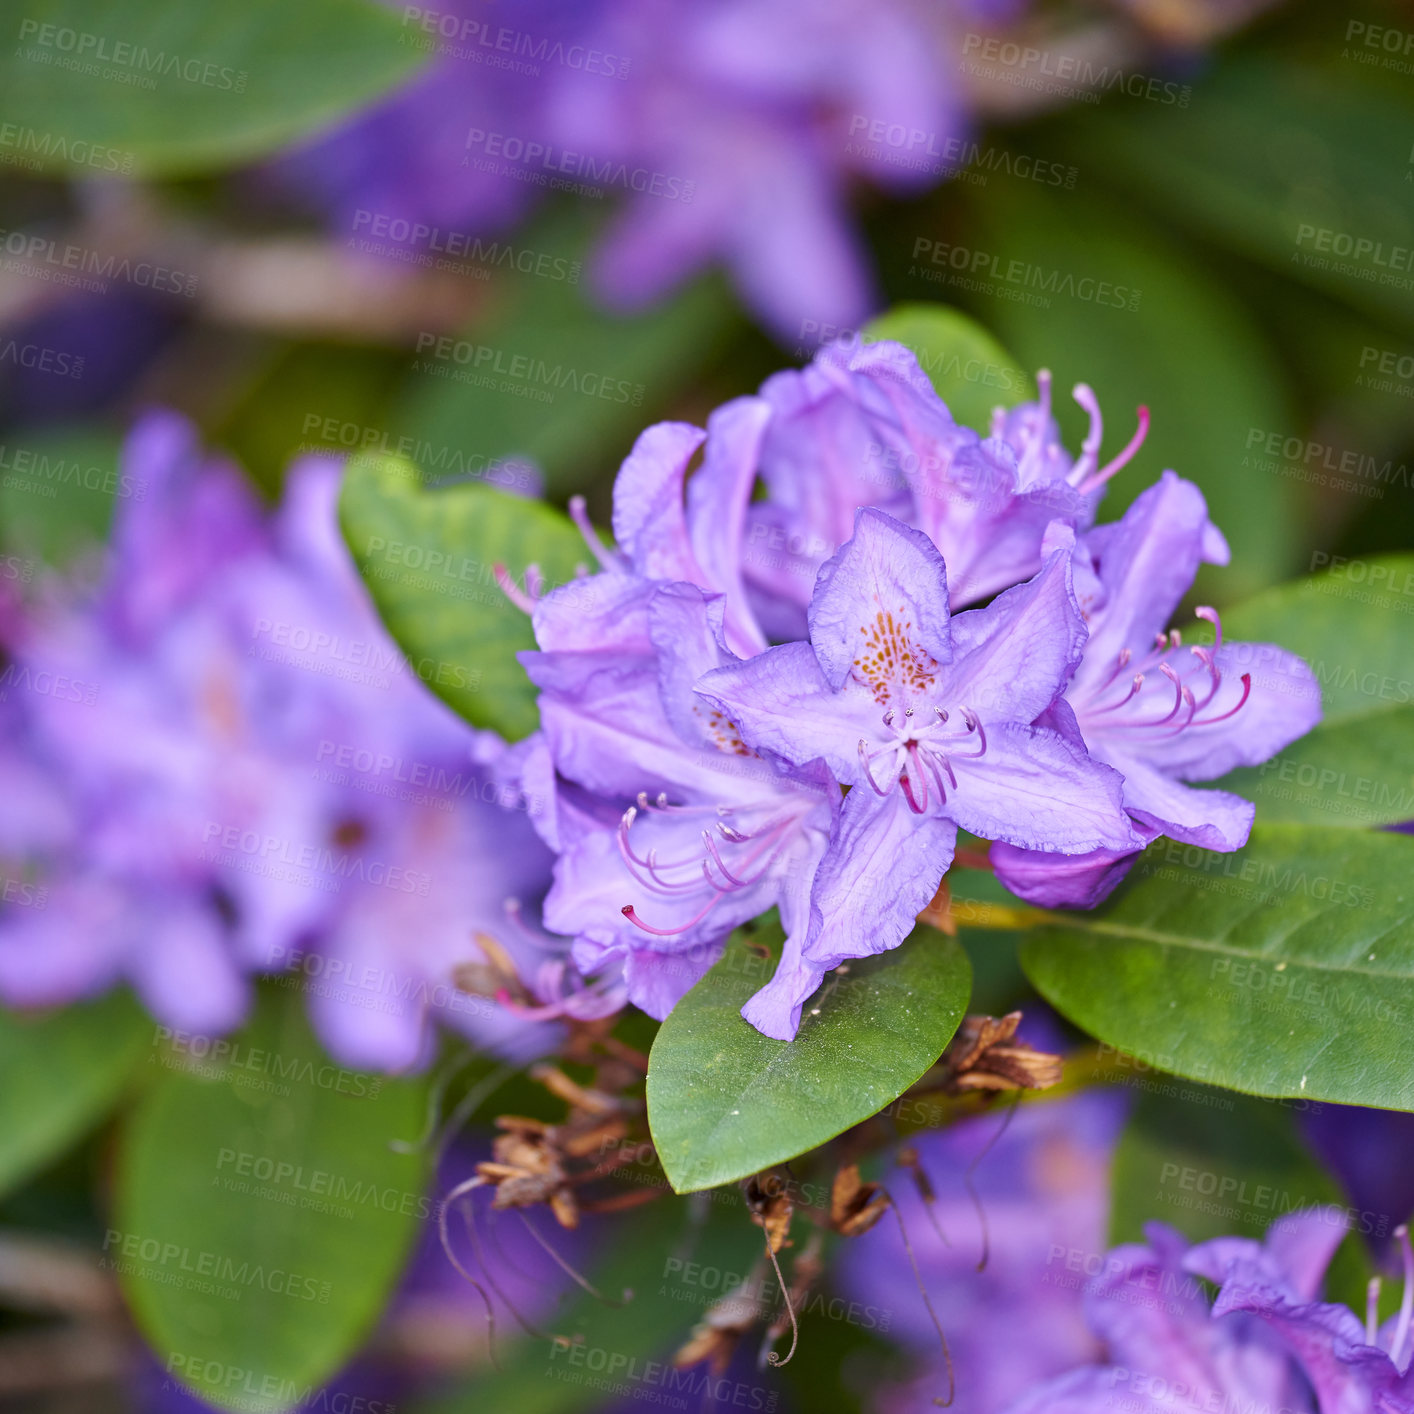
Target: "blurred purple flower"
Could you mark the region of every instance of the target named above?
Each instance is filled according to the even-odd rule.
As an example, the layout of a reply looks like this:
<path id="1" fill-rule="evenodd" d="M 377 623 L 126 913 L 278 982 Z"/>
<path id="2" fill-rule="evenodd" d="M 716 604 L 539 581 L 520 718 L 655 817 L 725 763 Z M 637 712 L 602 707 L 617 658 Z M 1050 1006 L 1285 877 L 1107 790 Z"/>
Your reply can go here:
<path id="1" fill-rule="evenodd" d="M 554 89 L 574 72 L 573 63 L 589 64 L 586 31 L 595 21 L 603 0 L 520 0 L 512 11 L 481 0 L 441 0 L 437 6 L 397 6 L 402 24 L 399 44 L 431 57 L 409 83 L 331 133 L 284 156 L 267 171 L 276 185 L 331 212 L 351 249 L 387 254 L 435 250 L 429 231 L 414 239 L 412 227 L 439 228 L 441 235 L 490 235 L 519 222 L 545 189 L 532 167 L 517 180 L 513 160 L 528 143 L 549 148 L 548 107 Z M 595 82 L 613 81 L 601 73 Z"/>
<path id="2" fill-rule="evenodd" d="M 334 133 L 274 164 L 274 181 L 331 209 L 351 248 L 412 260 L 415 248 L 437 249 L 430 233 L 482 236 L 507 230 L 547 188 L 567 188 L 620 207 L 592 264 L 595 286 L 612 306 L 632 309 L 653 301 L 711 262 L 725 264 L 749 306 L 781 337 L 794 342 L 857 325 L 875 304 L 867 258 L 850 216 L 850 185 L 861 176 L 890 191 L 910 193 L 966 167 L 964 98 L 949 64 L 978 6 L 915 0 L 728 0 L 689 13 L 665 0 L 535 0 L 507 14 L 477 0 L 451 0 L 437 10 L 403 7 L 403 43 L 435 56 L 409 85 Z"/>
<path id="3" fill-rule="evenodd" d="M 1196 613 L 1216 626 L 1216 644 L 1183 647 L 1179 630 L 1164 631 L 1202 562 L 1227 563 L 1228 550 L 1197 487 L 1167 471 L 1159 482 L 1142 493 L 1119 522 L 1094 528 L 1077 543 L 1068 527 L 1056 527 L 1046 544 L 1074 548 L 1076 589 L 1089 632 L 1074 678 L 1044 720 L 1124 776 L 1124 804 L 1146 841 L 1161 835 L 1207 849 L 1230 853 L 1246 843 L 1255 811 L 1250 801 L 1224 791 L 1192 789 L 1183 782 L 1215 779 L 1237 767 L 1261 764 L 1320 721 L 1320 687 L 1304 661 L 1272 644 L 1224 643 L 1219 615 L 1203 606 Z M 1134 855 L 1106 850 L 1086 858 L 1043 855 L 1002 844 L 990 855 L 998 876 L 1014 893 L 1044 906 L 1090 907 L 1102 901 L 1121 879 Z"/>
<path id="4" fill-rule="evenodd" d="M 743 1015 L 769 1036 L 794 1038 L 802 1005 L 830 970 L 849 959 L 888 950 L 903 942 L 951 863 L 957 828 L 1026 848 L 1078 853 L 1138 845 L 1121 807 L 1120 777 L 1058 731 L 1032 724 L 1064 689 L 1081 655 L 1086 632 L 1071 589 L 1069 555 L 1053 552 L 1035 578 L 1002 594 L 987 607 L 950 618 L 944 559 L 926 535 L 873 508 L 857 511 L 854 535 L 820 572 L 810 609 L 811 640 L 771 648 L 757 657 L 706 672 L 697 693 L 731 721 L 747 746 L 802 768 L 819 757 L 849 790 L 834 838 L 816 877 L 809 935 L 790 937 L 774 979 L 743 1008 Z"/>
<path id="5" fill-rule="evenodd" d="M 1101 419 L 1095 395 L 1082 384 L 1075 395 L 1091 415 L 1091 429 L 1078 459 L 1066 454 L 1050 412 L 1050 375 L 1040 374 L 1041 400 L 996 416 L 988 437 L 956 423 L 911 351 L 898 343 L 842 340 L 821 350 L 807 368 L 773 375 L 759 393 L 773 412 L 761 451 L 760 473 L 767 495 L 751 505 L 744 569 L 762 620 L 778 636 L 803 637 L 804 613 L 819 566 L 851 535 L 855 509 L 872 505 L 929 535 L 946 560 L 953 608 L 977 601 L 1037 573 L 1045 529 L 1056 520 L 1082 531 L 1091 524 L 1106 481 L 1135 455 L 1147 426 L 1147 411 L 1140 409 L 1140 431 L 1114 459 L 1100 466 Z"/>
<path id="6" fill-rule="evenodd" d="M 1106 1349 L 1106 1360 L 1079 1368 L 1035 1388 L 1008 1407 L 1007 1414 L 1083 1414 L 1119 1403 L 1138 1414 L 1217 1409 L 1267 1409 L 1307 1414 L 1407 1414 L 1414 1409 L 1414 1378 L 1409 1375 L 1414 1266 L 1406 1230 L 1397 1230 L 1404 1261 L 1405 1294 L 1399 1312 L 1380 1326 L 1374 1314 L 1375 1290 L 1364 1325 L 1347 1307 L 1319 1300 L 1325 1269 L 1346 1231 L 1347 1215 L 1335 1208 L 1306 1210 L 1275 1221 L 1263 1242 L 1225 1237 L 1189 1247 L 1180 1234 L 1157 1222 L 1146 1227 L 1147 1243 L 1116 1248 L 1086 1294 L 1087 1319 Z M 1212 1304 L 1196 1278 L 1219 1288 Z"/>
<path id="7" fill-rule="evenodd" d="M 57 1005 L 127 980 L 165 1024 L 195 1031 L 225 1031 L 245 1014 L 250 973 L 292 969 L 324 1042 L 346 1063 L 400 1069 L 425 1055 L 432 1016 L 495 1048 L 523 1051 L 545 1043 L 539 1028 L 451 985 L 451 969 L 470 956 L 476 932 L 495 933 L 530 973 L 553 941 L 507 923 L 506 899 L 535 900 L 548 882 L 549 854 L 536 838 L 520 797 L 500 776 L 505 746 L 491 734 L 472 732 L 432 696 L 380 625 L 337 534 L 337 464 L 311 459 L 292 468 L 283 508 L 268 521 L 234 467 L 205 457 L 181 419 L 157 414 L 139 423 L 125 449 L 124 468 L 147 493 L 120 503 L 106 579 L 92 596 L 46 583 L 39 603 L 9 624 L 4 710 L 11 716 L 3 774 L 14 787 L 0 810 L 0 849 L 47 890 L 46 907 L 9 907 L 0 921 L 0 997 L 13 1006 Z"/>
<path id="8" fill-rule="evenodd" d="M 920 1164 L 937 1196 L 930 1206 L 904 1177 L 889 1183 L 954 1359 L 957 1409 L 973 1414 L 995 1414 L 1027 1389 L 1101 1353 L 1099 1344 L 1086 1328 L 1082 1294 L 1087 1280 L 1103 1266 L 1109 1202 L 1109 1168 L 1127 1105 L 1114 1091 L 1092 1091 L 1072 1099 L 1021 1105 L 1007 1125 L 997 1112 L 971 1119 L 914 1141 Z M 843 1296 L 890 1313 L 888 1336 L 926 1367 L 915 1381 L 881 1390 L 870 1405 L 880 1414 L 921 1414 L 947 1393 L 947 1378 L 935 1332 L 918 1295 L 896 1224 L 888 1219 L 846 1246 L 835 1280 Z M 989 1235 L 987 1266 L 977 1271 L 983 1245 L 979 1206 Z"/>
<path id="9" fill-rule="evenodd" d="M 611 304 L 632 308 L 654 300 L 712 260 L 724 262 L 747 303 L 779 337 L 794 343 L 823 330 L 855 327 L 873 306 L 872 280 L 849 214 L 849 178 L 862 175 L 895 192 L 917 190 L 965 164 L 957 141 L 966 130 L 960 94 L 947 68 L 956 6 L 874 0 L 729 0 L 688 14 L 666 0 L 620 0 L 602 6 L 592 41 L 599 49 L 632 56 L 632 69 L 623 84 L 605 84 L 577 74 L 554 95 L 559 140 L 629 170 L 633 190 L 591 268 L 597 285 Z"/>

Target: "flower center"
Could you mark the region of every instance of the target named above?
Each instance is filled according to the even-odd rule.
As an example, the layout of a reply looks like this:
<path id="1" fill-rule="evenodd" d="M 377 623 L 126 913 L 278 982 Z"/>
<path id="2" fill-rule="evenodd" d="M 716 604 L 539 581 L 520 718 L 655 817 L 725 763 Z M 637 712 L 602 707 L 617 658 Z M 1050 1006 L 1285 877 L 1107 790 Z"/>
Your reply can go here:
<path id="1" fill-rule="evenodd" d="M 882 798 L 897 784 L 913 813 L 921 815 L 928 810 L 932 791 L 937 791 L 939 805 L 947 801 L 949 787 L 956 792 L 958 784 L 952 762 L 961 759 L 979 759 L 987 753 L 986 733 L 978 715 L 965 705 L 957 709 L 957 723 L 948 711 L 935 705 L 918 710 L 907 705 L 901 713 L 891 707 L 883 715 L 883 723 L 892 739 L 872 749 L 863 737 L 857 743 L 863 773 L 870 787 Z M 891 783 L 881 786 L 875 772 L 875 762 L 884 763 L 880 774 Z M 955 749 L 960 745 L 975 748 L 963 751 Z"/>

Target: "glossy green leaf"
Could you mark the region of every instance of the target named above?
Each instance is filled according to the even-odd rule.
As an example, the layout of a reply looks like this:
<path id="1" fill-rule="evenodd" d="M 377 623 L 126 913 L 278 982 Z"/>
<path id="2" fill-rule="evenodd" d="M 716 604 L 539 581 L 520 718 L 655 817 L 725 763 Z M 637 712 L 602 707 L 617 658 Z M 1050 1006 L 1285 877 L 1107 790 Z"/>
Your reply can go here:
<path id="1" fill-rule="evenodd" d="M 805 1006 L 797 1039 L 787 1043 L 761 1035 L 739 1015 L 740 1006 L 772 976 L 780 952 L 781 930 L 773 921 L 751 933 L 735 932 L 723 957 L 672 1011 L 657 1035 L 650 1058 L 647 1092 L 650 1125 L 660 1160 L 676 1191 L 687 1192 L 728 1183 L 805 1152 L 873 1114 L 900 1095 L 940 1056 L 964 1014 L 970 990 L 970 967 L 957 942 L 924 926 L 896 949 L 836 970 Z M 762 942 L 771 950 L 769 958 L 759 955 Z"/>
<path id="2" fill-rule="evenodd" d="M 496 582 L 494 567 L 502 563 L 522 586 L 528 565 L 538 565 L 545 588 L 569 583 L 588 554 L 583 540 L 565 515 L 542 503 L 472 483 L 427 490 L 416 467 L 394 456 L 360 456 L 349 460 L 339 509 L 345 538 L 386 625 L 420 679 L 466 719 L 517 740 L 536 729 L 535 690 L 514 655 L 535 646 L 528 616 L 508 599 Z"/>
<path id="3" fill-rule="evenodd" d="M 1199 591 L 1223 604 L 1286 576 L 1294 569 L 1295 517 L 1289 483 L 1246 456 L 1252 428 L 1293 432 L 1297 426 L 1271 350 L 1229 292 L 1154 229 L 1141 227 L 1123 212 L 1078 193 L 997 189 L 976 205 L 975 246 L 990 262 L 975 273 L 985 288 L 968 299 L 1026 366 L 1053 370 L 1055 408 L 1071 450 L 1078 449 L 1087 421 L 1070 396 L 1079 381 L 1093 387 L 1105 416 L 1104 457 L 1119 452 L 1134 430 L 1136 406 L 1147 405 L 1152 415 L 1149 437 L 1133 461 L 1111 480 L 1099 516 L 1111 521 L 1167 467 L 1199 485 L 1233 552 L 1228 568 L 1204 567 Z"/>
<path id="4" fill-rule="evenodd" d="M 1257 826 L 1246 849 L 1221 855 L 1159 839 L 1136 865 L 1129 882 L 1106 907 L 1033 932 L 1023 946 L 1022 963 L 1035 986 L 1066 1016 L 1096 1037 L 1165 1071 L 1252 1094 L 1322 1100 L 1392 1109 L 1414 1109 L 1414 1073 L 1403 1036 L 1414 1015 L 1414 840 L 1404 835 L 1323 827 Z"/>
<path id="5" fill-rule="evenodd" d="M 1235 771 L 1219 784 L 1257 802 L 1259 821 L 1354 826 L 1397 823 L 1414 818 L 1414 556 L 1389 556 L 1345 563 L 1308 578 L 1264 592 L 1224 616 L 1224 631 L 1229 640 L 1275 643 L 1305 658 L 1322 687 L 1322 724 L 1263 766 Z"/>
<path id="6" fill-rule="evenodd" d="M 526 232 L 524 247 L 544 254 L 548 270 L 573 271 L 574 278 L 527 273 L 501 283 L 485 316 L 459 334 L 420 341 L 411 375 L 391 414 L 392 425 L 436 456 L 463 460 L 477 468 L 520 458 L 538 465 L 552 494 L 562 493 L 616 470 L 641 430 L 654 421 L 692 373 L 701 368 L 737 319 L 734 302 L 715 279 L 701 280 L 633 318 L 612 314 L 593 299 L 579 270 L 593 238 L 582 222 L 555 220 Z"/>
<path id="7" fill-rule="evenodd" d="M 125 992 L 116 992 L 101 1000 L 42 1014 L 19 1014 L 0 1010 L 0 1172 L 0 1194 L 51 1162 L 110 1110 L 130 1080 L 154 1029 L 136 1002 Z M 34 891 L 32 885 L 12 883 L 10 889 Z"/>
<path id="8" fill-rule="evenodd" d="M 436 1211 L 428 1194 L 425 1154 L 396 1152 L 390 1144 L 417 1136 L 425 1119 L 425 1087 L 418 1082 L 369 1076 L 342 1068 L 322 1052 L 306 1024 L 301 997 L 267 995 L 253 1025 L 228 1044 L 190 1040 L 158 1057 L 162 1068 L 133 1117 L 120 1154 L 115 1212 L 104 1238 L 104 1264 L 118 1274 L 134 1317 L 165 1372 L 214 1405 L 251 1414 L 274 1414 L 305 1401 L 361 1344 L 387 1303 L 413 1240 Z"/>
<path id="9" fill-rule="evenodd" d="M 869 323 L 862 333 L 867 340 L 894 340 L 911 349 L 958 423 L 984 432 L 989 427 L 992 410 L 997 406 L 1011 406 L 1035 397 L 1034 380 L 983 326 L 960 311 L 943 304 L 912 303 L 895 306 Z"/>
<path id="10" fill-rule="evenodd" d="M 246 0 L 241 5 L 170 4 L 160 0 L 127 0 L 120 8 L 97 0 L 35 0 L 13 11 L 0 64 L 6 124 L 0 161 L 94 175 L 171 175 L 227 166 L 264 155 L 360 107 L 411 73 L 425 57 L 413 41 L 421 32 L 403 23 L 395 12 L 369 0 L 302 0 L 297 6 L 274 0 Z"/>

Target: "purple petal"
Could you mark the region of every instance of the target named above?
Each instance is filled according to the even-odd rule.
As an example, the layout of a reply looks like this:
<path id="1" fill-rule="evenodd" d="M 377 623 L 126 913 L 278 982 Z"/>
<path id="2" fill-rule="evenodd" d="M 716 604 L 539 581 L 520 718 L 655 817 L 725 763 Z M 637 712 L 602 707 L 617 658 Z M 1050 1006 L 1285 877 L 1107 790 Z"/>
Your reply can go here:
<path id="1" fill-rule="evenodd" d="M 727 642 L 734 652 L 746 657 L 765 648 L 765 640 L 747 603 L 740 561 L 746 533 L 746 514 L 755 480 L 762 442 L 771 414 L 770 406 L 760 398 L 743 397 L 714 410 L 708 421 L 706 450 L 703 463 L 687 485 L 687 525 L 692 548 L 706 586 L 727 596 Z"/>
<path id="2" fill-rule="evenodd" d="M 1081 854 L 1096 850 L 1131 851 L 1142 847 L 1143 841 L 1134 831 L 1122 807 L 1123 780 L 1119 773 L 1083 754 L 1056 733 L 1046 729 L 1004 722 L 986 728 L 986 754 L 974 759 L 952 758 L 958 784 L 944 809 L 959 826 L 984 839 L 1004 841 L 1023 849 Z"/>
<path id="3" fill-rule="evenodd" d="M 819 916 L 804 952 L 811 962 L 829 969 L 844 961 L 893 949 L 914 929 L 918 913 L 930 903 L 952 860 L 957 830 L 950 820 L 913 815 L 901 792 L 895 791 L 882 799 L 859 787 L 845 798 L 838 829 L 817 871 L 811 909 Z"/>
<path id="4" fill-rule="evenodd" d="M 1264 1282 L 1256 1272 L 1244 1271 L 1224 1284 L 1213 1306 L 1214 1319 L 1235 1312 L 1249 1312 L 1261 1319 L 1299 1362 L 1316 1393 L 1323 1414 L 1373 1414 L 1382 1407 L 1378 1395 L 1392 1391 L 1399 1383 L 1397 1372 L 1385 1352 L 1365 1345 L 1362 1325 L 1346 1307 L 1334 1304 L 1293 1302 L 1281 1287 Z"/>
<path id="5" fill-rule="evenodd" d="M 873 682 L 899 688 L 916 673 L 915 654 L 921 652 L 941 664 L 952 659 L 946 571 L 942 557 L 928 537 L 873 508 L 857 511 L 853 537 L 822 568 L 810 608 L 811 640 L 827 682 L 837 689 L 856 671 Z"/>
<path id="6" fill-rule="evenodd" d="M 821 671 L 818 656 L 808 643 L 792 643 L 772 648 L 754 658 L 706 673 L 696 684 L 698 696 L 717 707 L 735 723 L 746 744 L 801 766 L 816 758 L 824 759 L 840 780 L 853 781 L 860 778 L 858 751 L 862 722 L 877 725 L 879 710 L 867 690 L 851 679 L 840 692 L 832 692 Z"/>
<path id="7" fill-rule="evenodd" d="M 1109 757 L 1124 777 L 1124 803 L 1140 826 L 1190 845 L 1226 853 L 1239 849 L 1247 842 L 1255 812 L 1252 803 L 1231 793 L 1213 789 L 1196 790 L 1161 774 L 1148 764 L 1131 757 Z"/>
<path id="8" fill-rule="evenodd" d="M 814 922 L 804 947 L 797 947 L 798 931 L 790 934 L 774 979 L 743 1006 L 742 1015 L 762 1032 L 782 1040 L 795 1039 L 803 1004 L 820 984 L 824 974 L 846 960 L 873 955 L 897 947 L 915 927 L 917 914 L 931 901 L 952 859 L 956 831 L 949 821 L 915 817 L 897 791 L 883 800 L 859 788 L 846 797 L 837 831 L 816 872 L 811 907 Z"/>
<path id="9" fill-rule="evenodd" d="M 1011 893 L 1036 906 L 1045 908 L 1091 909 L 1103 902 L 1126 876 L 1138 855 L 1138 850 L 1096 850 L 1076 855 L 1023 850 L 1001 841 L 992 844 L 989 857 L 997 878 Z M 1157 838 L 1157 831 L 1139 831 Z"/>
<path id="10" fill-rule="evenodd" d="M 986 607 L 958 614 L 951 623 L 954 659 L 945 676 L 948 697 L 988 718 L 999 713 L 1011 721 L 1032 722 L 1061 694 L 1084 650 L 1087 631 L 1070 587 L 1070 559 L 1064 552 L 1055 552 L 1034 578 L 1001 594 Z"/>
<path id="11" fill-rule="evenodd" d="M 614 488 L 613 531 L 621 551 L 627 555 L 639 573 L 648 578 L 702 582 L 688 534 L 683 504 L 684 480 L 688 464 L 708 434 L 691 424 L 664 422 L 650 427 L 641 434 L 619 471 Z"/>
<path id="12" fill-rule="evenodd" d="M 657 1020 L 664 1020 L 676 1004 L 701 978 L 720 957 L 725 945 L 725 936 L 711 944 L 681 953 L 665 953 L 643 949 L 629 949 L 625 955 L 624 973 L 629 1001 Z"/>

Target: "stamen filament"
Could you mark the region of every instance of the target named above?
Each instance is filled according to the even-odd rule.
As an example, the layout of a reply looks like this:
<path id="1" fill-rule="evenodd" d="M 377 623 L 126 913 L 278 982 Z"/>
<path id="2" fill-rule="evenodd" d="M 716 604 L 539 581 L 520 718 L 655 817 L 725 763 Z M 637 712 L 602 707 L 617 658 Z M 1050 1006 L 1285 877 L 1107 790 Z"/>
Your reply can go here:
<path id="1" fill-rule="evenodd" d="M 1397 1370 L 1403 1375 L 1408 1353 L 1406 1348 L 1410 1332 L 1411 1318 L 1414 1314 L 1414 1252 L 1411 1248 L 1408 1227 L 1401 1223 L 1395 1230 L 1394 1234 L 1400 1246 L 1403 1264 L 1403 1288 L 1400 1307 L 1390 1350 L 1390 1357 Z"/>
<path id="2" fill-rule="evenodd" d="M 568 509 L 570 517 L 580 533 L 590 551 L 604 570 L 611 571 L 622 568 L 622 559 L 605 547 L 596 529 L 588 517 L 585 498 L 581 495 L 576 495 L 569 498 Z"/>
<path id="3" fill-rule="evenodd" d="M 1138 425 L 1136 432 L 1120 453 L 1104 466 L 1081 482 L 1077 489 L 1084 493 L 1095 491 L 1132 460 L 1146 440 L 1150 424 L 1150 414 L 1147 406 L 1142 405 L 1137 408 Z"/>

